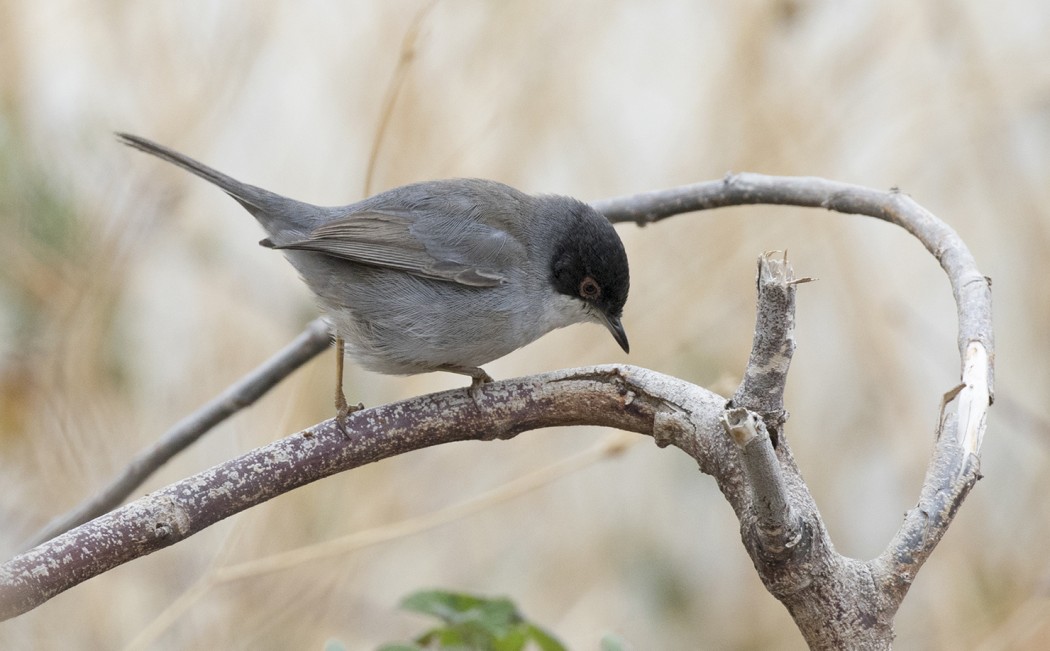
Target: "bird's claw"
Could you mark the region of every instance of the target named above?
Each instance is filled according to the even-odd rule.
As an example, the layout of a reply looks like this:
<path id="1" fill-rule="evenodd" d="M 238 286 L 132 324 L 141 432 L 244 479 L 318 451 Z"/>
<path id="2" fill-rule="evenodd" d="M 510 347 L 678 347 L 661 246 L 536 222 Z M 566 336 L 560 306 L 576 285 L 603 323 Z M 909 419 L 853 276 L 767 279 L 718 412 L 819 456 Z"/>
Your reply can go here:
<path id="1" fill-rule="evenodd" d="M 335 419 L 339 429 L 345 438 L 350 439 L 347 423 L 347 419 L 349 415 L 365 408 L 362 402 L 355 405 L 351 405 L 347 403 L 344 395 L 340 391 L 336 398 L 336 402 L 337 414 Z"/>
<path id="2" fill-rule="evenodd" d="M 478 373 L 472 375 L 472 381 L 467 390 L 469 395 L 475 403 L 477 405 L 481 396 L 481 387 L 489 383 L 493 382 L 493 378 L 479 368 Z"/>

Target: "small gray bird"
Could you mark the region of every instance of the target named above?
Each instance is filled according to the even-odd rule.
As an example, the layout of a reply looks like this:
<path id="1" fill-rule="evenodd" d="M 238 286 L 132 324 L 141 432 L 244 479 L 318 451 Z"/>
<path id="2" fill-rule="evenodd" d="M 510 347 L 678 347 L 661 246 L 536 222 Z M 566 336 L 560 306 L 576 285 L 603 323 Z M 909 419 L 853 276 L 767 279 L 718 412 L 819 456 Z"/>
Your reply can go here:
<path id="1" fill-rule="evenodd" d="M 350 411 L 341 390 L 342 340 L 353 358 L 366 368 L 380 373 L 404 375 L 443 370 L 472 377 L 471 390 L 492 379 L 479 366 L 516 350 L 555 329 L 582 322 L 602 323 L 626 353 L 630 346 L 620 320 L 629 289 L 629 266 L 623 244 L 610 223 L 590 206 L 573 198 L 546 195 L 530 196 L 499 182 L 477 179 L 438 180 L 401 186 L 344 207 L 321 207 L 296 201 L 236 180 L 175 151 L 141 137 L 119 133 L 121 142 L 174 164 L 218 186 L 253 214 L 268 235 L 260 244 L 282 251 L 317 297 L 336 331 L 338 380 L 336 399 L 340 420 Z"/>

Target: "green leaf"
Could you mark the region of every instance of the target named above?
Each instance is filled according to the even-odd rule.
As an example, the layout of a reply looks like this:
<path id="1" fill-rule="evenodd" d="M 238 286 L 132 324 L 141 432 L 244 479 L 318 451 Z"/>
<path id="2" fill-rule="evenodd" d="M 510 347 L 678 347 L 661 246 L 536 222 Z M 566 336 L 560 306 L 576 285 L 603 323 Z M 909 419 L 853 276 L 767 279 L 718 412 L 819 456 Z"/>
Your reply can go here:
<path id="1" fill-rule="evenodd" d="M 379 651 L 566 651 L 565 647 L 550 633 L 524 619 L 513 602 L 505 598 L 487 598 L 463 593 L 435 590 L 415 592 L 401 602 L 402 609 L 434 617 L 442 621 L 445 625 L 433 627 L 415 638 L 415 644 L 388 645 Z"/>
<path id="2" fill-rule="evenodd" d="M 416 639 L 417 643 L 428 649 L 435 648 L 446 650 L 457 649 L 462 649 L 470 651 L 494 651 L 497 640 L 489 630 L 475 622 L 464 622 L 453 625 L 432 629 Z"/>
<path id="3" fill-rule="evenodd" d="M 541 651 L 566 651 L 566 647 L 550 633 L 539 627 L 530 623 L 527 625 L 529 640 L 534 641 Z"/>
<path id="4" fill-rule="evenodd" d="M 422 591 L 410 595 L 402 601 L 401 607 L 406 610 L 434 616 L 451 625 L 467 622 L 473 622 L 485 628 L 495 637 L 504 637 L 512 627 L 524 621 L 514 604 L 506 598 L 489 599 L 467 594 L 442 591 Z"/>
<path id="5" fill-rule="evenodd" d="M 509 630 L 504 636 L 494 640 L 493 651 L 522 651 L 528 641 L 527 629 L 525 625 L 518 625 Z"/>

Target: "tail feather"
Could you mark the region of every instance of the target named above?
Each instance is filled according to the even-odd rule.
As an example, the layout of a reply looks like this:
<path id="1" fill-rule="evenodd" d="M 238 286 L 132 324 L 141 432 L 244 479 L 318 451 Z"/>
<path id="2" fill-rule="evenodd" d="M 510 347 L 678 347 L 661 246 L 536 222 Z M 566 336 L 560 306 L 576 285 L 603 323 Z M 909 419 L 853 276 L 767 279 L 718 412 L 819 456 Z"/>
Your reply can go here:
<path id="1" fill-rule="evenodd" d="M 186 170 L 216 185 L 236 200 L 250 212 L 271 235 L 284 231 L 302 232 L 304 227 L 309 228 L 309 215 L 318 208 L 282 196 L 261 188 L 241 182 L 206 165 L 190 157 L 145 138 L 131 134 L 117 132 L 117 137 L 124 144 L 162 159 Z"/>

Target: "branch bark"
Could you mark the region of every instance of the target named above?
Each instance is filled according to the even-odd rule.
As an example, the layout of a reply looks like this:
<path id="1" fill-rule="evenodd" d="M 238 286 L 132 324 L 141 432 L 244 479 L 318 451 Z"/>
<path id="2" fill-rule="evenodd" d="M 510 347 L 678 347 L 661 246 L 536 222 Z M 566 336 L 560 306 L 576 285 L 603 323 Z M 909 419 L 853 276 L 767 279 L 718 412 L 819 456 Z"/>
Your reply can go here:
<path id="1" fill-rule="evenodd" d="M 473 397 L 464 389 L 437 393 L 353 413 L 347 420 L 348 438 L 331 419 L 171 485 L 46 542 L 0 566 L 0 620 L 16 616 L 87 579 L 133 559 L 172 545 L 223 519 L 293 489 L 336 473 L 421 448 L 462 440 L 510 439 L 523 431 L 561 425 L 601 425 L 651 435 L 664 445 L 675 445 L 711 467 L 719 465 L 718 455 L 725 453 L 719 420 L 725 399 L 676 378 L 629 366 L 609 366 L 564 371 L 486 384 Z"/>

